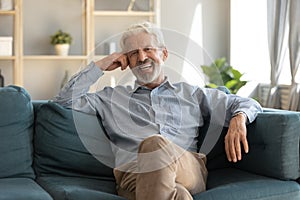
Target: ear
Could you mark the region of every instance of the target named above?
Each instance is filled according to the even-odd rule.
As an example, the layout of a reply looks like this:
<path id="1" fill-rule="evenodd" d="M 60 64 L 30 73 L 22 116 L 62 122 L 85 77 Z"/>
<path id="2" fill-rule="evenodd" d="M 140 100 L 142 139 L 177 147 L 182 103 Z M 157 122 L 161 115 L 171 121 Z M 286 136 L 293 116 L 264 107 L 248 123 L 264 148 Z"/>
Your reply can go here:
<path id="1" fill-rule="evenodd" d="M 166 61 L 168 57 L 168 51 L 166 47 L 163 47 L 162 53 L 162 57 L 163 61 Z"/>

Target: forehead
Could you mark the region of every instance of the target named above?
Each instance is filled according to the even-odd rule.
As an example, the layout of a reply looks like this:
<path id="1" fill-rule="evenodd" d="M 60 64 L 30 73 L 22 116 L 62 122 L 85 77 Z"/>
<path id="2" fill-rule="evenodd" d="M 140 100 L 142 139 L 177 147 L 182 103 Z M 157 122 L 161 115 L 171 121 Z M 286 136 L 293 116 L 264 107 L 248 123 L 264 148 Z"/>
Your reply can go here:
<path id="1" fill-rule="evenodd" d="M 125 49 L 127 52 L 130 51 L 137 49 L 151 46 L 154 47 L 156 46 L 156 42 L 155 37 L 151 34 L 144 32 L 140 32 L 129 36 L 125 41 Z"/>

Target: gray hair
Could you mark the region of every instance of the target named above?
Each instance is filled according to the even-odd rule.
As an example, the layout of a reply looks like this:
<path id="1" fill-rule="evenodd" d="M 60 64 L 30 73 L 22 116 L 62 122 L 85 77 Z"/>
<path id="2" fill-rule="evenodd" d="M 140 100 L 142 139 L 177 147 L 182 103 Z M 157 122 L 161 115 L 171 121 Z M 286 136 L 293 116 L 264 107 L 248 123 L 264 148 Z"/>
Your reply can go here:
<path id="1" fill-rule="evenodd" d="M 131 25 L 123 34 L 120 41 L 120 46 L 123 51 L 125 50 L 125 43 L 128 37 L 135 35 L 139 33 L 144 32 L 153 35 L 156 41 L 158 47 L 164 47 L 165 45 L 163 35 L 160 29 L 153 24 L 149 22 L 141 22 L 143 23 L 139 23 Z"/>

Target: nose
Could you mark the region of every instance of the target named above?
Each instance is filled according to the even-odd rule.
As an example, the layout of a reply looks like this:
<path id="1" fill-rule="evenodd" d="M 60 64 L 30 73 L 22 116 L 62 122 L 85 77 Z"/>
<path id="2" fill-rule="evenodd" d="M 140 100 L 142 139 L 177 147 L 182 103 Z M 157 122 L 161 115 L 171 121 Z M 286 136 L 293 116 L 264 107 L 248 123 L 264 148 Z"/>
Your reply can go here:
<path id="1" fill-rule="evenodd" d="M 138 54 L 138 61 L 142 61 L 142 62 L 146 60 L 147 58 L 147 54 L 144 50 L 143 52 L 143 49 L 139 49 Z"/>

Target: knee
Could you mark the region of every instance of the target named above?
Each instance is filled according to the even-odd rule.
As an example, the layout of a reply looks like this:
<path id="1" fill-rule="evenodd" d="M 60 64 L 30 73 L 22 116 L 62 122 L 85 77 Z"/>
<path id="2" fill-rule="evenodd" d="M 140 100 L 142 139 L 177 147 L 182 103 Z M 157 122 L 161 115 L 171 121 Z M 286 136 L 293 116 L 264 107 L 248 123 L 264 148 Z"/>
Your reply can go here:
<path id="1" fill-rule="evenodd" d="M 152 152 L 162 148 L 163 147 L 170 143 L 166 138 L 158 134 L 157 135 L 153 135 L 149 137 L 148 137 L 141 142 L 139 146 L 139 153 L 143 153 Z"/>
<path id="2" fill-rule="evenodd" d="M 178 183 L 176 183 L 176 195 L 175 199 L 181 199 L 179 200 L 183 199 L 188 200 L 193 200 L 193 198 L 188 190 L 182 185 Z"/>

